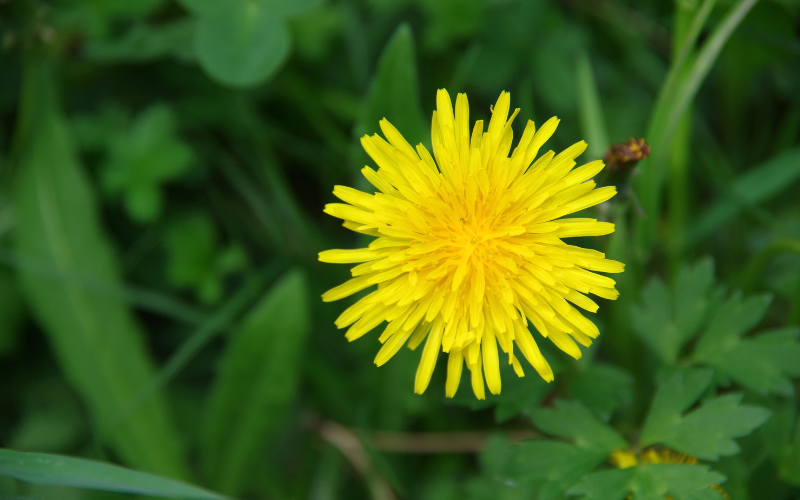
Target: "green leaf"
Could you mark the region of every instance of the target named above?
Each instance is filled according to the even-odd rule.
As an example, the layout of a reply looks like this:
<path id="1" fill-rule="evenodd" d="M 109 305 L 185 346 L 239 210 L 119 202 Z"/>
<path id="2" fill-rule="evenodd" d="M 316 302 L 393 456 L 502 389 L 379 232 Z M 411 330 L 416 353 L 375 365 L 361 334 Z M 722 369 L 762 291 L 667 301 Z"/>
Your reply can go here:
<path id="1" fill-rule="evenodd" d="M 770 199 L 785 190 L 796 188 L 800 177 L 800 148 L 795 148 L 782 153 L 762 164 L 752 168 L 731 183 L 717 201 L 709 208 L 698 216 L 695 222 L 684 235 L 682 243 L 684 247 L 688 247 L 706 239 L 717 230 L 734 219 L 744 211 Z"/>
<path id="2" fill-rule="evenodd" d="M 294 397 L 302 365 L 301 355 L 309 328 L 310 315 L 305 278 L 299 271 L 292 271 L 285 277 L 257 304 L 246 318 L 240 331 L 231 341 L 219 364 L 219 375 L 213 387 L 207 414 L 208 419 L 203 448 L 203 458 L 205 469 L 213 484 L 219 489 L 234 495 L 240 492 L 250 465 L 271 436 Z"/>
<path id="3" fill-rule="evenodd" d="M 702 459 L 715 460 L 722 455 L 731 455 L 739 452 L 739 446 L 732 438 L 748 435 L 769 418 L 770 412 L 764 408 L 740 404 L 742 398 L 741 394 L 729 394 L 706 401 L 701 407 L 684 415 L 683 413 L 696 402 L 710 384 L 713 373 L 710 369 L 688 369 L 676 373 L 658 389 L 640 437 L 640 444 L 644 447 L 659 443 L 674 449 Z"/>
<path id="4" fill-rule="evenodd" d="M 741 294 L 734 294 L 722 307 L 717 310 L 695 348 L 694 355 L 701 358 L 712 356 L 715 351 L 722 350 L 734 345 L 740 340 L 741 336 L 760 322 L 771 302 L 771 295 L 759 295 L 742 299 Z"/>
<path id="5" fill-rule="evenodd" d="M 219 500 L 225 497 L 197 487 L 173 480 L 101 462 L 49 454 L 19 452 L 0 448 L 0 476 L 9 476 L 21 481 L 37 484 L 60 486 L 180 499 Z"/>
<path id="6" fill-rule="evenodd" d="M 130 129 L 114 136 L 109 145 L 109 158 L 102 177 L 104 187 L 111 194 L 123 194 L 126 209 L 132 218 L 140 222 L 148 222 L 153 220 L 160 214 L 162 203 L 160 189 L 161 185 L 183 174 L 190 166 L 193 159 L 193 151 L 176 137 L 176 118 L 174 112 L 167 105 L 154 105 L 137 117 Z"/>
<path id="7" fill-rule="evenodd" d="M 212 78 L 225 85 L 236 87 L 250 87 L 264 83 L 274 74 L 289 56 L 291 44 L 291 38 L 287 27 L 279 12 L 273 11 L 267 4 L 250 0 L 229 0 L 224 2 L 214 2 L 212 6 L 200 12 L 194 45 L 197 56 L 203 68 Z"/>
<path id="8" fill-rule="evenodd" d="M 577 57 L 575 70 L 578 87 L 578 109 L 582 130 L 588 144 L 587 153 L 591 159 L 602 158 L 605 151 L 609 144 L 603 113 L 602 105 L 588 54 L 583 52 Z"/>
<path id="9" fill-rule="evenodd" d="M 794 392 L 789 376 L 800 377 L 800 344 L 798 340 L 800 328 L 792 327 L 769 331 L 754 337 L 742 338 L 745 333 L 761 321 L 772 300 L 767 294 L 743 299 L 737 294 L 728 300 L 716 313 L 706 331 L 698 343 L 693 354 L 695 360 L 707 364 L 745 386 L 763 394 L 771 392 L 790 395 Z"/>
<path id="10" fill-rule="evenodd" d="M 119 296 L 93 294 L 67 280 L 54 281 L 20 267 L 21 286 L 37 320 L 46 334 L 62 370 L 85 402 L 102 438 L 107 438 L 123 461 L 139 468 L 177 477 L 186 475 L 176 431 L 170 424 L 164 399 L 153 397 L 125 422 L 117 426 L 117 418 L 129 401 L 147 382 L 153 374 L 152 362 L 146 350 L 142 333 L 130 310 Z M 110 243 L 101 227 L 93 191 L 75 155 L 65 122 L 56 103 L 53 74 L 46 63 L 32 60 L 26 69 L 18 147 L 20 153 L 14 189 L 17 220 L 15 247 L 19 254 L 39 261 L 65 275 L 74 275 L 120 287 L 120 271 Z"/>
<path id="11" fill-rule="evenodd" d="M 572 496 L 582 496 L 586 500 L 624 500 L 632 490 L 632 484 L 636 478 L 637 469 L 632 468 L 618 470 L 609 470 L 592 473 L 582 478 L 580 482 L 568 490 L 568 494 Z"/>
<path id="12" fill-rule="evenodd" d="M 705 317 L 709 302 L 708 295 L 714 282 L 713 265 L 711 259 L 705 259 L 692 266 L 684 267 L 673 286 L 668 288 L 659 278 L 652 279 L 642 292 L 643 304 L 632 307 L 631 318 L 635 331 L 664 363 L 669 364 L 674 363 L 684 343 L 694 336 Z"/>
<path id="13" fill-rule="evenodd" d="M 555 408 L 538 410 L 533 413 L 532 419 L 535 425 L 542 431 L 548 434 L 572 440 L 580 448 L 597 452 L 606 455 L 615 450 L 627 448 L 627 442 L 615 431 L 602 422 L 589 410 L 580 403 L 559 400 L 555 402 Z"/>
<path id="14" fill-rule="evenodd" d="M 580 401 L 593 411 L 598 416 L 605 421 L 609 419 L 613 411 L 620 405 L 627 405 L 632 401 L 633 395 L 632 391 L 634 379 L 629 373 L 613 365 L 600 363 L 592 363 L 588 368 L 581 372 L 571 386 L 571 396 Z"/>
<path id="15" fill-rule="evenodd" d="M 711 258 L 700 259 L 694 266 L 687 265 L 682 268 L 673 286 L 674 320 L 683 341 L 691 339 L 702 325 L 709 307 L 714 301 L 709 298 L 714 282 L 714 264 Z"/>
<path id="16" fill-rule="evenodd" d="M 725 476 L 710 470 L 708 466 L 683 464 L 646 464 L 635 468 L 601 471 L 586 476 L 576 485 L 569 490 L 568 495 L 583 496 L 584 500 L 623 500 L 627 498 L 634 500 L 663 500 L 667 494 L 675 500 L 720 500 L 724 498 L 720 492 L 712 487 L 725 481 Z"/>
<path id="17" fill-rule="evenodd" d="M 426 140 L 425 121 L 420 105 L 414 43 L 410 27 L 403 23 L 395 32 L 384 49 L 379 61 L 377 71 L 371 84 L 368 95 L 355 128 L 355 135 L 359 137 L 379 131 L 379 121 L 385 117 L 403 136 L 413 146 Z M 363 167 L 367 158 L 359 146 L 358 167 Z"/>
<path id="18" fill-rule="evenodd" d="M 541 500 L 550 500 L 561 499 L 566 491 L 578 482 L 580 478 L 592 471 L 607 458 L 607 454 L 581 448 L 572 444 L 544 439 L 537 439 L 523 442 L 512 449 L 513 453 L 514 473 L 512 477 L 522 486 L 532 486 L 538 495 L 532 497 Z"/>

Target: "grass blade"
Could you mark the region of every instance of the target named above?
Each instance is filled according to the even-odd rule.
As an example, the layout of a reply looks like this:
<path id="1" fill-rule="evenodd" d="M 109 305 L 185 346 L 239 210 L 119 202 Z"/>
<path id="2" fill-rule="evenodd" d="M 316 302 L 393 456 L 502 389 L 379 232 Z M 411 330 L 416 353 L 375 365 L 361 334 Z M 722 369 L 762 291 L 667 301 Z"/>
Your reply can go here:
<path id="1" fill-rule="evenodd" d="M 584 52 L 576 60 L 576 73 L 578 93 L 578 108 L 582 129 L 588 145 L 587 154 L 593 159 L 602 158 L 605 151 L 609 144 L 601 102 L 590 60 L 588 54 Z"/>
<path id="2" fill-rule="evenodd" d="M 651 141 L 653 154 L 650 160 L 640 166 L 641 175 L 634 182 L 638 196 L 647 216 L 638 220 L 636 230 L 637 245 L 641 256 L 647 258 L 655 241 L 661 196 L 661 189 L 665 175 L 669 146 L 680 122 L 727 41 L 750 10 L 758 0 L 740 0 L 737 4 L 729 10 L 722 22 L 717 26 L 699 51 L 691 66 L 684 69 L 682 58 L 686 58 L 711 7 L 703 5 L 697 14 L 678 59 L 671 70 L 660 98 L 648 131 L 648 137 Z"/>
<path id="3" fill-rule="evenodd" d="M 78 488 L 180 499 L 205 500 L 221 500 L 225 497 L 197 487 L 173 480 L 101 462 L 49 454 L 31 453 L 0 449 L 0 476 L 9 476 L 21 481 L 37 484 Z"/>
<path id="4" fill-rule="evenodd" d="M 118 287 L 121 280 L 117 259 L 101 226 L 91 187 L 76 158 L 65 123 L 56 103 L 53 74 L 46 62 L 30 61 L 25 73 L 19 133 L 17 174 L 14 187 L 15 205 L 18 222 L 15 232 L 16 252 L 46 263 L 63 274 L 76 274 Z M 47 336 L 64 373 L 88 407 L 101 433 L 124 405 L 152 376 L 152 362 L 145 348 L 142 332 L 124 301 L 112 295 L 99 296 L 65 281 L 54 282 L 20 268 L 21 284 L 28 303 Z M 138 468 L 176 477 L 187 476 L 176 432 L 169 421 L 165 401 L 157 396 L 141 407 L 126 424 L 110 435 L 110 443 L 123 461 Z"/>
<path id="5" fill-rule="evenodd" d="M 162 388 L 191 361 L 204 346 L 232 322 L 255 297 L 267 280 L 278 272 L 282 262 L 276 261 L 254 277 L 240 290 L 194 331 L 151 380 L 128 402 L 116 421 L 113 425 L 118 426 L 131 417 L 137 409 Z"/>
<path id="6" fill-rule="evenodd" d="M 308 333 L 310 315 L 305 278 L 299 271 L 292 271 L 269 291 L 260 303 L 255 306 L 246 318 L 240 331 L 231 341 L 219 365 L 219 374 L 212 391 L 207 415 L 208 419 L 203 454 L 205 469 L 213 485 L 220 490 L 234 495 L 240 492 L 251 462 L 274 430 L 286 408 L 294 397 L 301 369 L 300 355 Z"/>

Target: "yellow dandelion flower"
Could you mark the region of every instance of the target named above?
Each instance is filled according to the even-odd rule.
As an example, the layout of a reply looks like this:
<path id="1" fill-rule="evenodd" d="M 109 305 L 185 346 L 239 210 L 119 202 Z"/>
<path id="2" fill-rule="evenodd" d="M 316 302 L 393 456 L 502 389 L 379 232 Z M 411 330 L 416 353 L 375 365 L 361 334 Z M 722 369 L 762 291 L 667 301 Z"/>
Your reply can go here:
<path id="1" fill-rule="evenodd" d="M 337 328 L 348 328 L 346 339 L 355 340 L 384 322 L 388 323 L 379 339 L 383 345 L 374 361 L 380 367 L 405 345 L 412 349 L 425 342 L 415 380 L 414 392 L 422 394 L 428 386 L 440 350 L 448 354 L 446 396 L 455 395 L 465 363 L 470 371 L 473 391 L 480 400 L 485 397 L 485 384 L 494 395 L 501 392 L 498 344 L 519 377 L 525 376 L 514 350 L 514 344 L 544 380 L 553 381 L 553 373 L 528 328 L 529 322 L 547 339 L 576 359 L 582 355 L 576 342 L 588 347 L 599 333 L 596 327 L 569 303 L 594 313 L 599 307 L 586 293 L 614 300 L 618 296 L 613 279 L 592 272 L 622 273 L 624 264 L 606 259 L 603 253 L 566 244 L 563 238 L 606 235 L 614 231 L 614 224 L 587 218 L 560 218 L 608 200 L 617 192 L 614 187 L 598 188 L 592 179 L 605 165 L 596 160 L 574 169 L 576 159 L 588 146 L 582 140 L 557 155 L 551 150 L 536 159 L 538 151 L 554 132 L 559 121 L 553 117 L 537 130 L 530 120 L 511 156 L 513 121 L 520 109 L 509 115 L 511 94 L 503 91 L 493 108 L 487 132 L 479 119 L 469 132 L 469 112 L 466 94 L 458 94 L 454 113 L 449 93 L 439 89 L 432 124 L 433 157 L 422 144 L 412 147 L 385 118 L 379 124 L 385 136 L 363 136 L 361 144 L 379 168 L 365 167 L 361 172 L 378 191 L 371 195 L 345 186 L 335 186 L 334 194 L 345 203 L 327 204 L 324 212 L 341 219 L 349 230 L 376 237 L 367 248 L 321 251 L 319 260 L 331 263 L 361 263 L 352 269 L 353 279 L 324 293 L 323 301 L 336 301 L 376 285 L 376 289 L 345 310 L 336 321 Z"/>

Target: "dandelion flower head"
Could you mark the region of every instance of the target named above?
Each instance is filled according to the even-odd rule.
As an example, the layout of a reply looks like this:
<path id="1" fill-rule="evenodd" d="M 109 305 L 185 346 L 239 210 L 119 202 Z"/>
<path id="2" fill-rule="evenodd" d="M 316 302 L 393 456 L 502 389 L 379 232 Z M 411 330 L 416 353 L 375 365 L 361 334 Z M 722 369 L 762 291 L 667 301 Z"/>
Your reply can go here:
<path id="1" fill-rule="evenodd" d="M 359 264 L 351 269 L 353 278 L 323 294 L 323 301 L 336 301 L 376 285 L 375 289 L 344 311 L 335 322 L 339 328 L 347 328 L 346 339 L 353 341 L 386 322 L 375 363 L 381 367 L 405 345 L 414 350 L 425 341 L 413 388 L 420 395 L 428 387 L 440 350 L 448 354 L 446 396 L 451 397 L 457 392 L 464 365 L 469 370 L 475 397 L 484 400 L 486 385 L 493 394 L 501 393 L 500 362 L 506 355 L 517 376 L 525 376 L 514 345 L 544 380 L 553 381 L 553 373 L 529 329 L 532 325 L 539 334 L 576 359 L 582 355 L 577 343 L 588 347 L 600 331 L 572 305 L 594 313 L 599 307 L 587 294 L 616 300 L 615 281 L 594 272 L 622 273 L 624 264 L 605 258 L 604 253 L 566 244 L 564 238 L 612 234 L 615 225 L 590 218 L 561 218 L 606 201 L 617 192 L 612 186 L 598 188 L 592 179 L 605 165 L 599 160 L 574 168 L 587 143 L 580 141 L 557 155 L 552 150 L 536 158 L 539 150 L 554 132 L 559 120 L 552 117 L 537 130 L 530 120 L 512 154 L 512 123 L 520 109 L 510 113 L 510 93 L 503 92 L 495 104 L 487 131 L 480 119 L 470 131 L 467 95 L 458 94 L 454 111 L 449 93 L 439 89 L 431 132 L 433 155 L 421 144 L 413 148 L 385 118 L 379 123 L 385 139 L 376 134 L 361 138 L 362 145 L 379 169 L 365 167 L 361 172 L 376 190 L 373 195 L 343 185 L 334 187 L 334 195 L 346 203 L 327 204 L 324 212 L 343 220 L 346 229 L 376 237 L 367 248 L 323 251 L 318 255 L 321 262 Z"/>

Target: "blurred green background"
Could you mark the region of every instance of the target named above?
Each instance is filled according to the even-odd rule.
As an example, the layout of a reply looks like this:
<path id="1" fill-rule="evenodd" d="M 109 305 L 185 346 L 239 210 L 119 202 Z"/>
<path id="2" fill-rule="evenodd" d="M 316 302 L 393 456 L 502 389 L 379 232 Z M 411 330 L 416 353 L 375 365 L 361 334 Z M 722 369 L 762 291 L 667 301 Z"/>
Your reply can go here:
<path id="1" fill-rule="evenodd" d="M 0 448 L 95 458 L 170 477 L 247 499 L 358 499 L 552 498 L 495 479 L 504 441 L 537 434 L 531 412 L 559 397 L 579 400 L 633 441 L 664 369 L 646 334 L 670 321 L 631 315 L 633 304 L 659 306 L 658 292 L 642 292 L 652 275 L 672 283 L 683 267 L 710 255 L 720 287 L 774 296 L 761 323 L 766 329 L 800 324 L 800 2 L 794 0 L 561 0 L 60 0 L 0 0 Z M 371 162 L 359 147 L 358 136 L 378 131 L 378 119 L 387 117 L 412 143 L 430 143 L 429 126 L 437 88 L 469 93 L 472 119 L 485 119 L 502 89 L 521 110 L 517 125 L 558 116 L 562 123 L 548 146 L 557 151 L 584 138 L 590 145 L 583 162 L 602 157 L 608 146 L 641 136 L 653 146 L 650 159 L 602 178 L 621 192 L 590 215 L 617 223 L 615 235 L 576 242 L 627 263 L 617 302 L 602 301 L 596 320 L 602 336 L 578 363 L 553 350 L 547 354 L 558 375 L 550 386 L 531 375 L 519 380 L 504 374 L 503 394 L 477 403 L 465 382 L 454 400 L 445 400 L 442 360 L 425 395 L 412 394 L 418 354 L 405 349 L 380 370 L 373 365 L 377 334 L 349 344 L 332 323 L 346 305 L 321 303 L 320 294 L 347 279 L 348 269 L 316 262 L 319 250 L 363 246 L 364 240 L 321 212 L 336 183 L 368 188 L 358 170 Z M 800 496 L 800 437 L 795 436 L 797 400 L 798 346 L 787 340 L 783 361 L 761 358 L 781 379 L 762 392 L 719 374 L 719 384 L 746 389 L 746 400 L 774 411 L 764 436 L 753 434 L 741 443 L 745 453 L 722 465 L 731 498 L 791 500 Z M 0 496 L 71 499 L 118 498 L 121 494 L 33 484 L 0 476 Z M 677 343 L 669 362 L 680 365 L 687 348 Z M 700 286 L 691 281 L 675 298 Z"/>

